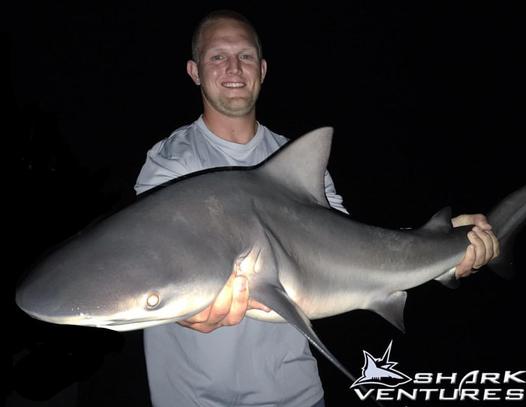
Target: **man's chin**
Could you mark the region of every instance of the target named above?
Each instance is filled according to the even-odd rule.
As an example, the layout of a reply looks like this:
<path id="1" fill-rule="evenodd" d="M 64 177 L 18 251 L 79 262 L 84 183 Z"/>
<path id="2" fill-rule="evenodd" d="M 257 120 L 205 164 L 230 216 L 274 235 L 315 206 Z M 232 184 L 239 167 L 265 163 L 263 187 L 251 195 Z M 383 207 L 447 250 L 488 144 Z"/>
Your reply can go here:
<path id="1" fill-rule="evenodd" d="M 221 104 L 218 110 L 222 113 L 230 117 L 241 117 L 246 115 L 250 113 L 254 110 L 255 103 L 247 103 L 246 101 L 243 103 L 235 103 Z"/>

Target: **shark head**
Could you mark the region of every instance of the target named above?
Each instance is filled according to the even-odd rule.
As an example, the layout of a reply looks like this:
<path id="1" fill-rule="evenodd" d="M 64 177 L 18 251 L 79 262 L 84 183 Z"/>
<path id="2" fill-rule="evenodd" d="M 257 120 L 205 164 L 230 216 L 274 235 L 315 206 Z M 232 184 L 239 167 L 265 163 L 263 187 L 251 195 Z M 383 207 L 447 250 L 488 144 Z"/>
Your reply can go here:
<path id="1" fill-rule="evenodd" d="M 18 306 L 32 317 L 51 323 L 105 328 L 120 331 L 139 329 L 183 319 L 200 311 L 211 302 L 224 282 L 220 279 L 199 279 L 199 272 L 194 275 L 183 270 L 199 270 L 199 261 L 185 261 L 184 256 L 173 253 L 170 257 L 182 257 L 183 265 L 174 263 L 169 270 L 166 266 L 168 259 L 150 255 L 146 252 L 127 253 L 117 254 L 118 249 L 100 241 L 97 245 L 90 244 L 90 250 L 86 251 L 76 242 L 70 247 L 63 248 L 50 256 L 37 266 L 18 288 L 16 299 Z"/>
<path id="2" fill-rule="evenodd" d="M 84 230 L 47 256 L 33 268 L 17 289 L 16 301 L 19 307 L 32 317 L 52 323 L 98 327 L 121 331 L 138 329 L 184 319 L 200 311 L 210 304 L 223 286 L 235 265 L 238 253 L 245 249 L 236 237 L 239 233 L 228 225 L 228 218 L 216 200 L 210 198 L 210 187 L 207 195 L 193 196 L 200 205 L 178 204 L 177 198 L 171 199 L 169 187 L 160 190 Z M 177 191 L 184 193 L 184 184 Z"/>

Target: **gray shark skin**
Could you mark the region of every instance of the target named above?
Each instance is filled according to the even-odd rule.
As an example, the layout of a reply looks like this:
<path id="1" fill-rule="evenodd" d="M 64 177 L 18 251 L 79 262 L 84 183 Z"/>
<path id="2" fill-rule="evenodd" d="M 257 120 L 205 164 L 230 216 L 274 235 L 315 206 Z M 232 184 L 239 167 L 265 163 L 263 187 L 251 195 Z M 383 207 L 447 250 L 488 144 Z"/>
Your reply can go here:
<path id="1" fill-rule="evenodd" d="M 352 376 L 325 347 L 311 328 L 309 319 L 322 318 L 358 309 L 373 310 L 402 330 L 406 290 L 434 279 L 452 287 L 456 284 L 453 268 L 462 258 L 469 243 L 466 236 L 469 227 L 452 228 L 450 210 L 442 210 L 419 230 L 390 230 L 362 224 L 330 208 L 324 193 L 324 176 L 331 146 L 332 128 L 321 128 L 299 138 L 256 167 L 220 169 L 192 175 L 164 184 L 141 197 L 131 205 L 81 232 L 34 267 L 17 289 L 16 300 L 19 307 L 34 318 L 53 323 L 99 327 L 122 331 L 138 329 L 185 319 L 199 312 L 212 302 L 233 271 L 247 276 L 251 297 L 270 307 L 271 313 L 251 309 L 246 316 L 266 321 L 290 323 L 303 333 L 314 346 L 352 380 Z M 504 200 L 489 216 L 494 231 L 501 240 L 504 253 L 508 252 L 514 236 L 526 218 L 526 186 Z M 505 275 L 512 268 L 504 255 L 493 265 Z"/>

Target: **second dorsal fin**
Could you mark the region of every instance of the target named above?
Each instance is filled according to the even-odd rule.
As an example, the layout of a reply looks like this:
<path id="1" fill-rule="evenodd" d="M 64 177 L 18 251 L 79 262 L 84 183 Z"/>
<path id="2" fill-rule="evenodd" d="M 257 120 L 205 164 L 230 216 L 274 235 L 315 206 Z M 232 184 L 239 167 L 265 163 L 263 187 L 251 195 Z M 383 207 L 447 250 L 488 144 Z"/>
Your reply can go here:
<path id="1" fill-rule="evenodd" d="M 445 207 L 439 211 L 433 216 L 430 219 L 425 225 L 420 228 L 420 232 L 421 231 L 440 233 L 447 233 L 451 231 L 453 227 L 451 221 L 451 207 Z"/>

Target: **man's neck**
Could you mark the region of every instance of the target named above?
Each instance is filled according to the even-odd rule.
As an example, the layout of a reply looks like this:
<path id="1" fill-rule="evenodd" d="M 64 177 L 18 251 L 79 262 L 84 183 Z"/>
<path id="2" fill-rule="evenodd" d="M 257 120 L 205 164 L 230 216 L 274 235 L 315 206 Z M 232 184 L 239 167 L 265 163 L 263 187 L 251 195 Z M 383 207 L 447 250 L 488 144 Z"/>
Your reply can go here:
<path id="1" fill-rule="evenodd" d="M 255 136 L 257 129 L 257 122 L 255 116 L 255 111 L 253 111 L 247 115 L 242 117 L 229 117 L 214 111 L 205 111 L 203 114 L 203 120 L 210 131 L 217 136 L 225 140 L 241 144 L 246 144 Z"/>

